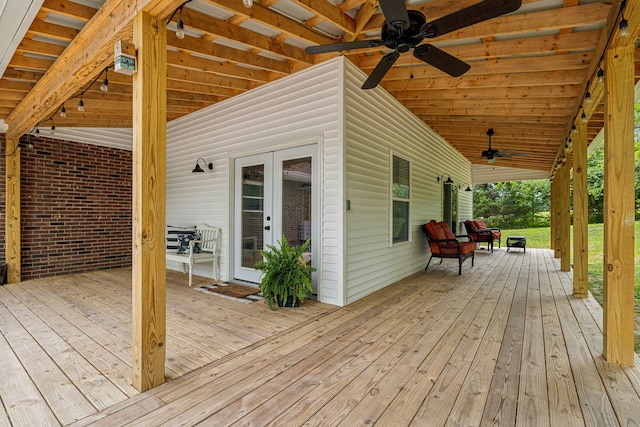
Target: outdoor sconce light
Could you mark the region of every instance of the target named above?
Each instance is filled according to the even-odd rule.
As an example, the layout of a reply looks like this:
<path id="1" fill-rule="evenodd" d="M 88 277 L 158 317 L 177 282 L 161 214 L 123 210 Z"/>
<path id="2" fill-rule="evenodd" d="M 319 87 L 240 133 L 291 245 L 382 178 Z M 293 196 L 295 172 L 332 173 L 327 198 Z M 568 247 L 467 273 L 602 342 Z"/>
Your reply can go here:
<path id="1" fill-rule="evenodd" d="M 450 175 L 445 173 L 445 174 L 441 175 L 442 176 L 437 177 L 437 182 L 439 182 L 442 180 L 444 180 L 445 181 L 442 183 L 450 185 L 454 183 L 455 182 L 451 179 Z M 446 180 L 443 179 L 446 174 L 447 178 Z"/>
<path id="2" fill-rule="evenodd" d="M 191 173 L 203 173 L 206 171 L 200 166 L 199 162 L 202 160 L 206 168 L 207 167 L 211 172 L 213 169 L 213 163 L 208 163 L 202 158 L 198 158 L 198 159 L 194 168 Z"/>
<path id="3" fill-rule="evenodd" d="M 466 185 L 466 187 L 464 191 L 469 192 L 473 191 L 472 190 L 472 187 L 471 189 L 470 184 L 466 183 L 459 186 L 459 190 L 460 189 Z"/>

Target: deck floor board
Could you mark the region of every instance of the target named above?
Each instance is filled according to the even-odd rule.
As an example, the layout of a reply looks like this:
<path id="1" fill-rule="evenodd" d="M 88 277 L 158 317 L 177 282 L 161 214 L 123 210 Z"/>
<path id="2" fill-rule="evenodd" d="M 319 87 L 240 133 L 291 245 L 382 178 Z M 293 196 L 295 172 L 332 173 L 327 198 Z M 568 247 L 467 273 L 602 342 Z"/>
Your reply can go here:
<path id="1" fill-rule="evenodd" d="M 455 261 L 432 265 L 428 272 L 419 272 L 346 307 L 335 307 L 309 300 L 298 309 L 271 311 L 261 302 L 247 304 L 199 292 L 187 286 L 184 274 L 167 271 L 167 383 L 141 394 L 131 387 L 131 269 L 120 269 L 33 280 L 0 288 L 0 426 L 54 425 L 93 426 L 134 425 L 139 426 L 178 425 L 282 425 L 481 426 L 599 426 L 640 425 L 640 367 L 623 367 L 607 363 L 602 356 L 602 310 L 593 298 L 573 299 L 570 273 L 559 272 L 559 263 L 551 251 L 531 249 L 526 252 L 477 251 L 475 267 L 466 262 L 459 277 Z M 213 282 L 208 279 L 195 277 L 194 287 Z"/>

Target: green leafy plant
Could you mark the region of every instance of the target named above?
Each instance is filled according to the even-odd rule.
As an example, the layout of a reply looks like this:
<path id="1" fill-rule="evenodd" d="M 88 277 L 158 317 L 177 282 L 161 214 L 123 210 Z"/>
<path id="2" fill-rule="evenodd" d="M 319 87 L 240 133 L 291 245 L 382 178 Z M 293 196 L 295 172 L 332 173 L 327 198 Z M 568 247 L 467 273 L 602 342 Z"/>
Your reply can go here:
<path id="1" fill-rule="evenodd" d="M 291 297 L 293 306 L 302 301 L 312 292 L 311 279 L 311 273 L 316 270 L 305 262 L 303 255 L 310 242 L 309 238 L 300 246 L 290 246 L 283 233 L 281 242 L 279 246 L 267 245 L 267 249 L 259 251 L 264 259 L 256 263 L 254 268 L 263 272 L 260 288 L 262 296 L 271 310 L 275 310 L 276 303 L 280 302 L 283 306 Z"/>

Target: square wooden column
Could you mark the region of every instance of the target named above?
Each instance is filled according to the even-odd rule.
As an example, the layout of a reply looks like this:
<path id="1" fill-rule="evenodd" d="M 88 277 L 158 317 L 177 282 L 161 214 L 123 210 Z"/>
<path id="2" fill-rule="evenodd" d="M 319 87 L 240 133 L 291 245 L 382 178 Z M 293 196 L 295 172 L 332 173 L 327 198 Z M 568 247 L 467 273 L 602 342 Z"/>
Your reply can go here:
<path id="1" fill-rule="evenodd" d="M 570 175 L 568 161 L 560 167 L 557 172 L 554 181 L 557 181 L 557 190 L 556 194 L 557 198 L 556 203 L 557 229 L 555 234 L 556 238 L 556 252 L 559 251 L 560 261 L 560 267 L 561 271 L 570 271 Z"/>
<path id="2" fill-rule="evenodd" d="M 20 200 L 21 196 L 20 175 L 20 150 L 16 149 L 19 143 L 18 139 L 6 139 L 5 153 L 15 153 L 6 157 L 6 184 L 5 238 L 5 260 L 7 264 L 7 283 L 16 283 L 21 281 L 21 213 Z"/>
<path id="3" fill-rule="evenodd" d="M 134 42 L 137 53 L 137 70 L 133 79 L 133 231 L 132 316 L 133 386 L 141 392 L 165 383 L 166 303 L 165 234 L 166 211 L 166 23 L 142 12 L 133 20 Z"/>
<path id="4" fill-rule="evenodd" d="M 588 203 L 587 180 L 587 166 L 588 162 L 587 149 L 587 129 L 586 124 L 581 123 L 576 125 L 577 132 L 572 135 L 573 147 L 573 257 L 574 261 L 573 274 L 573 296 L 580 298 L 586 298 L 588 295 Z"/>
<path id="5" fill-rule="evenodd" d="M 605 54 L 605 112 L 604 181 L 604 313 L 604 341 L 603 350 L 604 356 L 609 362 L 632 366 L 634 361 L 634 178 L 634 48 L 632 44 L 607 50 Z"/>
<path id="6" fill-rule="evenodd" d="M 557 216 L 558 182 L 555 178 L 551 180 L 550 191 L 550 248 L 554 253 L 554 258 L 559 258 L 559 249 L 556 238 L 558 229 Z"/>

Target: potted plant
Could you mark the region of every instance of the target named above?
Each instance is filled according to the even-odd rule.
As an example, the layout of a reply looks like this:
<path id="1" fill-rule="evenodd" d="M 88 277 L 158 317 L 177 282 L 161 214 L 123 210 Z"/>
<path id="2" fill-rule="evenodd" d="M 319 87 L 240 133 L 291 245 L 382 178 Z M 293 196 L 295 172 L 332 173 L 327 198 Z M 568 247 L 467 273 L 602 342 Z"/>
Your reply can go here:
<path id="1" fill-rule="evenodd" d="M 260 287 L 262 296 L 271 310 L 275 310 L 276 303 L 280 306 L 297 306 L 312 292 L 311 279 L 311 273 L 316 270 L 305 262 L 303 255 L 310 242 L 309 238 L 300 246 L 290 246 L 283 233 L 279 247 L 268 245 L 266 250 L 259 250 L 264 259 L 253 266 L 263 273 Z"/>

